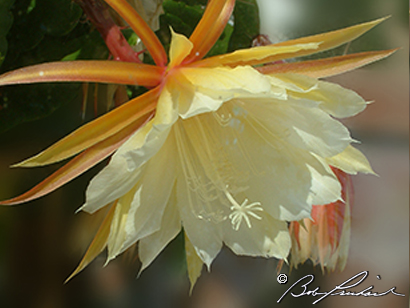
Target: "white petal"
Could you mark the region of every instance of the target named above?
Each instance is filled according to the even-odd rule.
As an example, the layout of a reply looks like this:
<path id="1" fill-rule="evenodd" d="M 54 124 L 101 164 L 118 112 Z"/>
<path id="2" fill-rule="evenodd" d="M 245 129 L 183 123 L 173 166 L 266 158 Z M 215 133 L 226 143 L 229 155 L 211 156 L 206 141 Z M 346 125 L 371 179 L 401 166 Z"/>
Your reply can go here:
<path id="1" fill-rule="evenodd" d="M 86 196 L 86 202 L 80 209 L 89 213 L 93 213 L 107 204 L 119 198 L 130 190 L 137 182 L 140 178 L 143 167 L 161 148 L 168 136 L 171 127 L 177 118 L 176 107 L 172 100 L 169 91 L 164 90 L 158 102 L 156 116 L 152 120 L 139 130 L 122 145 L 112 157 L 108 165 L 95 177 L 91 181 L 87 189 Z"/>
<path id="2" fill-rule="evenodd" d="M 349 131 L 339 122 L 317 107 L 317 103 L 307 100 L 290 98 L 285 101 L 273 99 L 241 99 L 244 103 L 244 107 L 264 129 L 268 131 L 272 134 L 295 147 L 309 151 L 323 157 L 328 157 L 333 156 L 341 152 L 349 145 L 352 140 Z"/>
<path id="3" fill-rule="evenodd" d="M 178 206 L 184 230 L 194 247 L 198 255 L 207 266 L 209 269 L 212 262 L 222 248 L 222 236 L 219 224 L 195 215 L 191 208 L 192 204 L 189 203 L 199 201 L 196 195 L 188 191 L 185 183 L 181 180 L 178 186 Z"/>
<path id="4" fill-rule="evenodd" d="M 308 167 L 310 171 L 312 176 L 311 191 L 309 202 L 314 205 L 323 205 L 331 203 L 341 199 L 341 185 L 337 178 L 332 171 L 328 165 L 325 160 L 318 158 L 317 160 L 313 160 L 308 163 Z"/>
<path id="5" fill-rule="evenodd" d="M 224 242 L 233 252 L 239 255 L 271 257 L 274 257 L 282 259 L 287 257 L 291 246 L 291 241 L 286 222 L 277 220 L 265 213 L 261 213 L 262 220 L 252 220 L 252 227 L 248 228 L 247 224 L 242 224 L 238 231 L 234 230 L 229 222 L 224 223 Z"/>
<path id="6" fill-rule="evenodd" d="M 147 163 L 142 176 L 139 182 L 139 188 L 132 201 L 130 211 L 126 222 L 125 229 L 127 236 L 122 252 L 141 239 L 157 231 L 161 228 L 161 223 L 163 215 L 176 181 L 176 166 L 177 162 L 175 144 L 173 137 L 172 138 L 171 134 L 159 152 Z"/>
<path id="7" fill-rule="evenodd" d="M 366 173 L 375 174 L 370 165 L 370 164 L 364 155 L 360 151 L 356 149 L 352 146 L 348 146 L 343 152 L 335 156 L 326 159 L 327 163 L 333 166 L 342 170 L 347 173 L 352 174 L 356 174 L 359 172 Z"/>
<path id="8" fill-rule="evenodd" d="M 249 96 L 258 93 L 263 93 L 267 94 L 272 89 L 268 78 L 261 74 L 251 67 L 238 67 L 233 69 L 225 67 L 217 68 L 185 68 L 180 70 L 180 76 L 174 76 L 178 79 L 181 79 L 180 83 L 182 84 L 182 79 L 186 80 L 185 84 L 189 83 L 192 86 L 184 91 L 192 91 L 192 101 L 188 106 L 186 103 L 182 109 L 180 105 L 180 116 L 185 119 L 202 113 L 215 111 L 220 107 L 222 103 L 238 96 Z"/>
<path id="9" fill-rule="evenodd" d="M 274 77 L 279 79 L 288 84 L 287 88 L 291 91 L 294 91 L 292 95 L 303 98 L 320 102 L 320 106 L 323 110 L 336 117 L 341 118 L 353 116 L 364 110 L 367 104 L 365 100 L 356 93 L 354 91 L 346 89 L 336 84 L 317 80 L 317 79 L 302 75 L 294 74 L 275 74 Z"/>
<path id="10" fill-rule="evenodd" d="M 171 35 L 172 35 L 169 53 L 170 59 L 169 68 L 171 68 L 175 66 L 180 64 L 190 53 L 193 48 L 193 45 L 191 41 L 183 35 L 175 33 L 171 27 Z"/>
<path id="11" fill-rule="evenodd" d="M 110 231 L 107 243 L 108 253 L 107 259 L 107 263 L 121 253 L 121 249 L 123 246 L 126 238 L 126 234 L 125 227 L 131 203 L 137 188 L 136 186 L 126 194 L 118 200 L 115 211 L 113 219 L 111 224 Z"/>
<path id="12" fill-rule="evenodd" d="M 239 66 L 235 68 L 222 67 L 208 68 L 187 68 L 181 69 L 181 73 L 193 84 L 199 87 L 217 91 L 227 91 L 236 93 L 267 93 L 271 87 L 269 79 L 250 66 Z"/>
<path id="13" fill-rule="evenodd" d="M 177 202 L 182 223 L 185 232 L 202 261 L 209 267 L 213 260 L 219 252 L 222 246 L 222 239 L 220 222 L 223 221 L 224 214 L 219 212 L 220 205 L 218 199 L 214 199 L 212 188 L 209 192 L 208 187 L 204 186 L 205 175 L 202 166 L 192 161 L 194 153 L 189 153 L 193 149 L 189 149 L 186 138 L 178 131 L 179 127 L 174 128 L 177 141 L 180 158 L 181 171 L 179 171 L 177 185 Z M 196 168 L 192 171 L 191 167 Z"/>
<path id="14" fill-rule="evenodd" d="M 163 215 L 160 228 L 158 231 L 148 236 L 141 239 L 139 243 L 139 258 L 142 262 L 142 266 L 140 272 L 150 265 L 152 262 L 171 240 L 175 238 L 181 230 L 181 224 L 176 202 L 175 196 L 171 197 Z"/>

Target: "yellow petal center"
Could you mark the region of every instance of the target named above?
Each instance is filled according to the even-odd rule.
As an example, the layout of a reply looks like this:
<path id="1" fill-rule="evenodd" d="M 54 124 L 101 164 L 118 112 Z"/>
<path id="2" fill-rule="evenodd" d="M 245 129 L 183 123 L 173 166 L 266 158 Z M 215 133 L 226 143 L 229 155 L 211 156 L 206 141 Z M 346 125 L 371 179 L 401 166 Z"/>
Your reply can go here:
<path id="1" fill-rule="evenodd" d="M 170 58 L 170 63 L 168 68 L 170 69 L 175 67 L 181 64 L 184 59 L 188 56 L 193 48 L 193 43 L 187 38 L 183 35 L 175 33 L 171 28 L 171 32 L 172 36 L 169 54 Z"/>

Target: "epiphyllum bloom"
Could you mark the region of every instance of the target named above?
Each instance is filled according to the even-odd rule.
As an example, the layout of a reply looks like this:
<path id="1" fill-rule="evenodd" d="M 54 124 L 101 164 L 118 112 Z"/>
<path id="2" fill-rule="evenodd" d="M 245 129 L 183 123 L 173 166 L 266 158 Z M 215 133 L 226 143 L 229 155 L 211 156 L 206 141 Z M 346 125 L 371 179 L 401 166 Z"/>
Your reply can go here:
<path id="1" fill-rule="evenodd" d="M 287 223 L 310 217 L 313 205 L 330 203 L 341 199 L 341 185 L 330 165 L 350 174 L 372 171 L 364 156 L 350 145 L 352 140 L 347 129 L 337 119 L 355 115 L 365 109 L 367 103 L 354 92 L 316 78 L 339 74 L 385 57 L 393 51 L 369 52 L 307 62 L 281 63 L 276 61 L 311 54 L 339 46 L 356 38 L 382 21 L 378 20 L 336 31 L 267 46 L 251 48 L 209 58 L 203 58 L 220 36 L 232 13 L 235 0 L 210 0 L 200 23 L 189 39 L 173 32 L 168 61 L 165 52 L 155 35 L 125 0 L 105 0 L 139 35 L 157 65 L 109 61 L 81 61 L 44 64 L 21 69 L 0 76 L 0 85 L 55 81 L 83 81 L 146 86 L 151 90 L 78 129 L 43 152 L 17 165 L 21 167 L 43 166 L 77 155 L 61 169 L 25 194 L 1 203 L 10 205 L 28 201 L 51 192 L 112 154 L 110 162 L 90 183 L 86 193 L 86 202 L 80 209 L 91 214 L 106 206 L 112 206 L 76 273 L 84 267 L 107 246 L 109 261 L 137 242 L 143 269 L 147 267 L 168 243 L 183 229 L 185 233 L 188 268 L 191 281 L 195 282 L 204 263 L 209 267 L 224 243 L 239 255 L 286 258 L 292 245 Z"/>

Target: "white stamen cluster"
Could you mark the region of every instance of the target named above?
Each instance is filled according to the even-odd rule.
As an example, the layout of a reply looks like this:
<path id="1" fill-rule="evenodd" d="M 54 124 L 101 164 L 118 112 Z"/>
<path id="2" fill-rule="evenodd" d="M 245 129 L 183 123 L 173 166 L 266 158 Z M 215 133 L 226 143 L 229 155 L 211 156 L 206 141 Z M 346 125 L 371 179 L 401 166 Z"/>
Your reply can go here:
<path id="1" fill-rule="evenodd" d="M 254 213 L 254 211 L 263 211 L 263 207 L 260 207 L 261 203 L 259 202 L 255 202 L 248 204 L 248 199 L 245 199 L 239 206 L 239 204 L 227 190 L 225 193 L 227 198 L 231 202 L 232 206 L 230 208 L 233 212 L 228 216 L 231 221 L 233 229 L 237 231 L 240 227 L 243 219 L 246 223 L 249 229 L 252 227 L 250 220 L 250 215 L 256 219 L 261 220 L 261 217 Z"/>

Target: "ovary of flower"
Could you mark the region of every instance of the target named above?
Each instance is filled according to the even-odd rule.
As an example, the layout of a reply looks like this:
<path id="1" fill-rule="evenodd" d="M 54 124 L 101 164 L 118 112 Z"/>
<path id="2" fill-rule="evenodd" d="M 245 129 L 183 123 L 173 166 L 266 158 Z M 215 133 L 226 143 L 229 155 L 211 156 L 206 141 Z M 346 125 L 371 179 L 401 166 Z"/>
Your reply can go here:
<path id="1" fill-rule="evenodd" d="M 240 206 L 238 203 L 228 191 L 224 191 L 226 196 L 232 205 L 230 208 L 233 212 L 229 216 L 230 221 L 231 219 L 232 226 L 235 231 L 239 230 L 243 218 L 246 222 L 248 228 L 252 228 L 249 216 L 251 216 L 259 220 L 263 219 L 252 211 L 263 211 L 262 207 L 257 206 L 262 204 L 259 202 L 254 202 L 248 205 L 248 199 L 244 200 Z"/>

